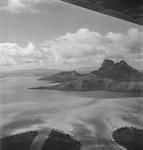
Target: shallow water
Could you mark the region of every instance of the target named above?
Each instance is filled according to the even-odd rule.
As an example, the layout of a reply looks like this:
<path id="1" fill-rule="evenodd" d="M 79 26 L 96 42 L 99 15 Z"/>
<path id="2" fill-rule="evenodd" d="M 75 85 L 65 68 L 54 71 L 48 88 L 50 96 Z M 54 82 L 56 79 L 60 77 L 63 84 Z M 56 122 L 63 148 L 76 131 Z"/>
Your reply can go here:
<path id="1" fill-rule="evenodd" d="M 12 133 L 22 132 L 26 130 L 33 130 L 37 129 L 41 130 L 41 133 L 44 134 L 49 131 L 49 128 L 54 128 L 58 129 L 63 130 L 72 134 L 78 138 L 83 144 L 83 149 L 92 150 L 98 147 L 98 150 L 106 148 L 106 150 L 116 150 L 121 149 L 111 141 L 111 135 L 114 130 L 119 127 L 126 126 L 134 126 L 138 127 L 143 128 L 143 97 L 135 97 L 135 95 L 127 93 L 121 93 L 100 91 L 84 92 L 64 92 L 60 91 L 38 90 L 27 90 L 31 87 L 41 86 L 45 86 L 49 85 L 48 81 L 38 81 L 34 78 L 14 78 L 4 79 L 0 80 L 0 88 L 1 106 L 0 104 L 1 115 L 0 119 L 1 133 L 4 135 Z"/>

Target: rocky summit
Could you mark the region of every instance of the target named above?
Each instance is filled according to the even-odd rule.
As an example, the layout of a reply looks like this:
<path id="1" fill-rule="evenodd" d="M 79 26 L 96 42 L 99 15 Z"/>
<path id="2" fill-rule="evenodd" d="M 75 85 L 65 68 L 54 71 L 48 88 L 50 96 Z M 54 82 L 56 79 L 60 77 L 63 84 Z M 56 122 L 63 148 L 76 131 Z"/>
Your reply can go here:
<path id="1" fill-rule="evenodd" d="M 91 73 L 98 75 L 97 76 L 111 79 L 115 80 L 124 81 L 139 81 L 143 80 L 143 74 L 139 72 L 139 71 L 128 65 L 125 61 L 121 60 L 120 62 L 114 63 L 114 61 L 107 59 L 105 59 L 98 71 L 94 72 Z"/>

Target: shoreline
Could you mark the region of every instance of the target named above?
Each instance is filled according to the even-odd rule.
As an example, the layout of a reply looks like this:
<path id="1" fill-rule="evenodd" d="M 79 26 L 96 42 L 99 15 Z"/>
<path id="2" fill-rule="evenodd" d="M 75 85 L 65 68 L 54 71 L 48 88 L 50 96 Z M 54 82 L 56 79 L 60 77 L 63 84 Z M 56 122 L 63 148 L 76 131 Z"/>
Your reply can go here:
<path id="1" fill-rule="evenodd" d="M 118 91 L 110 90 L 71 90 L 61 89 L 57 89 L 53 87 L 32 87 L 27 89 L 32 90 L 53 90 L 57 91 L 72 92 L 97 92 L 101 91 L 106 92 L 112 92 L 121 93 L 134 94 L 138 94 L 134 97 L 143 97 L 143 92 L 139 92 L 127 91 L 120 91 L 116 90 Z"/>

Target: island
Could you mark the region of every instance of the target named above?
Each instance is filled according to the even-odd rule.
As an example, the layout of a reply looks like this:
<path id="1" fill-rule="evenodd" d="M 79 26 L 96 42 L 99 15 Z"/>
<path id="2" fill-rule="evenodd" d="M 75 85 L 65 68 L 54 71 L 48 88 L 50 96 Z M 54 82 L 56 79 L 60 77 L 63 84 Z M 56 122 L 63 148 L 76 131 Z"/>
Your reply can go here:
<path id="1" fill-rule="evenodd" d="M 32 142 L 34 139 L 38 134 L 38 132 L 36 131 L 31 131 L 29 132 L 16 134 L 14 135 L 6 136 L 1 139 L 0 140 L 0 149 L 3 150 L 29 150 L 30 146 L 31 146 Z"/>
<path id="2" fill-rule="evenodd" d="M 136 93 L 141 94 L 143 93 L 143 73 L 132 67 L 122 60 L 120 62 L 116 62 L 116 64 L 113 60 L 107 59 L 105 59 L 99 69 L 95 71 L 93 71 L 87 74 L 81 74 L 75 71 L 67 71 L 58 73 L 51 76 L 48 76 L 40 78 L 40 80 L 46 80 L 59 83 L 59 84 L 51 86 L 43 87 L 33 87 L 29 89 L 42 89 L 55 90 L 74 91 L 87 91 L 102 90 L 106 91 L 125 92 L 132 92 Z"/>
<path id="3" fill-rule="evenodd" d="M 42 148 L 42 150 L 81 150 L 81 146 L 82 146 L 81 142 L 78 141 L 74 139 L 75 138 L 70 135 L 60 131 L 56 130 L 52 130 L 50 134 L 49 133 L 49 137 L 45 142 Z"/>
<path id="4" fill-rule="evenodd" d="M 112 136 L 114 141 L 121 146 L 127 149 L 128 150 L 143 150 L 143 129 L 139 129 L 132 127 L 124 127 L 120 128 L 113 132 Z"/>
<path id="5" fill-rule="evenodd" d="M 64 131 L 59 131 L 55 129 L 52 129 L 49 135 L 47 135 L 47 139 L 45 140 L 41 150 L 80 150 L 82 145 L 81 146 L 81 142 L 75 139 L 74 138 L 72 135 L 62 132 Z M 1 139 L 0 140 L 0 149 L 3 150 L 30 150 L 33 141 L 38 135 L 38 131 L 28 131 L 30 132 L 15 134 L 17 135 L 12 135 L 4 137 Z"/>

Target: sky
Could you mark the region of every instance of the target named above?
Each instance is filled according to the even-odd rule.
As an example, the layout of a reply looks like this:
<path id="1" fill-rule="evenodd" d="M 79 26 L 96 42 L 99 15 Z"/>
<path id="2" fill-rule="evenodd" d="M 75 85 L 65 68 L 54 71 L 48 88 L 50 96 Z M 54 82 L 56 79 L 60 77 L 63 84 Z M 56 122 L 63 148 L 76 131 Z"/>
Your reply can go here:
<path id="1" fill-rule="evenodd" d="M 143 69 L 143 27 L 126 21 L 83 8 L 57 0 L 0 0 L 0 70 L 8 70 L 36 68 L 61 69 L 70 70 L 82 68 L 98 68 L 105 58 L 116 60 L 115 61 L 125 60 L 130 65 L 138 69 Z"/>

